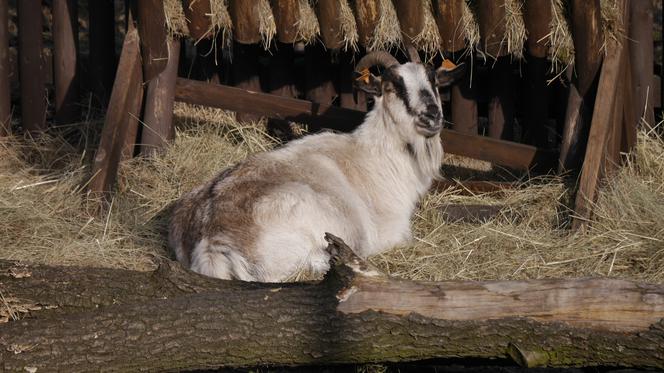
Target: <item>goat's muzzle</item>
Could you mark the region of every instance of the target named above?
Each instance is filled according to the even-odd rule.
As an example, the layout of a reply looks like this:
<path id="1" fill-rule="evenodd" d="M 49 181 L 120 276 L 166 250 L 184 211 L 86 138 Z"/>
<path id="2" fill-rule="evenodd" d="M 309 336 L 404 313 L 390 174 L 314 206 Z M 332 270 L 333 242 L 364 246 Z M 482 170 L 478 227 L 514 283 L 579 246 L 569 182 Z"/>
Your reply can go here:
<path id="1" fill-rule="evenodd" d="M 419 114 L 415 122 L 416 127 L 416 131 L 420 134 L 428 138 L 439 134 L 442 129 L 443 118 L 440 110 L 436 107 L 428 107 L 427 110 Z"/>

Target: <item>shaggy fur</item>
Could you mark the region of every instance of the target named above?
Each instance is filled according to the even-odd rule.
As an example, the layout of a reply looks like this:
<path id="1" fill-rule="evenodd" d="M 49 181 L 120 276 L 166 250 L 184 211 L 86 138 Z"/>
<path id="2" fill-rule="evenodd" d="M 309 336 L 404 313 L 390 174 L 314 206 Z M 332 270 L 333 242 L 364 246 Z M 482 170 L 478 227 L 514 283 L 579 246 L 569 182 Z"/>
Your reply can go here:
<path id="1" fill-rule="evenodd" d="M 436 87 L 443 76 L 416 62 L 389 67 L 380 78 L 371 77 L 376 96 L 374 107 L 360 127 L 350 134 L 321 133 L 303 138 L 274 151 L 254 155 L 182 197 L 175 208 L 171 221 L 169 240 L 178 260 L 196 272 L 219 278 L 271 282 L 283 281 L 298 271 L 324 272 L 329 268 L 324 233 L 329 232 L 341 237 L 363 258 L 405 243 L 411 239 L 410 219 L 418 201 L 429 188 L 433 179 L 438 176 L 443 154 L 439 133 L 442 126 L 441 101 Z"/>

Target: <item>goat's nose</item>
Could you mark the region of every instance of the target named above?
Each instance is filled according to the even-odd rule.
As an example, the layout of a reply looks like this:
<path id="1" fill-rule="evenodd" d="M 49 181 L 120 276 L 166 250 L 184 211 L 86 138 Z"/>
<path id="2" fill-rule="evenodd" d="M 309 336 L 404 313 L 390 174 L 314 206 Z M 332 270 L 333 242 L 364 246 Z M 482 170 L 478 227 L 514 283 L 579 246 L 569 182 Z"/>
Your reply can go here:
<path id="1" fill-rule="evenodd" d="M 426 109 L 423 114 L 423 116 L 430 120 L 434 121 L 439 119 L 441 114 L 439 109 L 437 105 L 429 104 L 431 105 L 427 105 Z"/>

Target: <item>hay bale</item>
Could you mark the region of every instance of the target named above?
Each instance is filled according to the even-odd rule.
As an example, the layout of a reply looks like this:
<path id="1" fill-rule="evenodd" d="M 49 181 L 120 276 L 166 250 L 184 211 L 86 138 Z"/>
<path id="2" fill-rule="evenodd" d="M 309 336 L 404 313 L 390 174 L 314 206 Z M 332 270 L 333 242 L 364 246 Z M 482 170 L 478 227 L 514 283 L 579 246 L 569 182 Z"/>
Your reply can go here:
<path id="1" fill-rule="evenodd" d="M 297 23 L 298 31 L 297 39 L 305 43 L 305 45 L 310 44 L 315 42 L 320 33 L 320 26 L 313 7 L 309 0 L 299 0 L 300 18 Z"/>

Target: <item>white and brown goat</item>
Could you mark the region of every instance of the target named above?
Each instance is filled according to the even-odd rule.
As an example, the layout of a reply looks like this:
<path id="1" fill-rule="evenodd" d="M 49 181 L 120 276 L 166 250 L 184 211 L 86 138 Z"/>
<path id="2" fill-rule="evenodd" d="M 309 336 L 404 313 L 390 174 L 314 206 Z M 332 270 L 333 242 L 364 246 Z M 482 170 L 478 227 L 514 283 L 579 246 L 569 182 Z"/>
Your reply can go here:
<path id="1" fill-rule="evenodd" d="M 385 69 L 379 78 L 370 74 L 367 79 L 358 81 L 358 88 L 375 96 L 375 104 L 363 122 L 354 132 L 347 134 L 323 133 L 307 136 L 272 151 L 253 155 L 185 195 L 177 203 L 170 223 L 169 242 L 179 261 L 194 271 L 213 277 L 251 281 L 278 282 L 301 270 L 320 273 L 328 269 L 329 256 L 326 250 L 325 231 L 339 236 L 363 258 L 411 241 L 410 220 L 418 201 L 427 191 L 439 172 L 443 151 L 439 136 L 443 120 L 438 87 L 450 85 L 463 69 L 432 69 L 420 63 L 399 64 L 395 58 L 383 51 L 367 54 L 357 65 L 357 72 L 378 64 Z"/>

